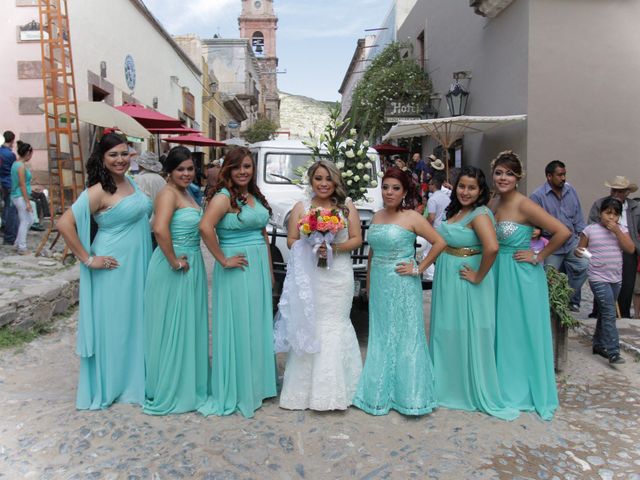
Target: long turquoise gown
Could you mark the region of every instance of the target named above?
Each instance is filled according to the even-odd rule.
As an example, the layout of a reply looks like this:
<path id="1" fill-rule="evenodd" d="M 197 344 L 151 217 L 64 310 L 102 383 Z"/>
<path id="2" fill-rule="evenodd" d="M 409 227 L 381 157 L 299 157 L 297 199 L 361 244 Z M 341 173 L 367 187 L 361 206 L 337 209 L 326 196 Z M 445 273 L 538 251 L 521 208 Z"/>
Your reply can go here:
<path id="1" fill-rule="evenodd" d="M 499 387 L 495 358 L 495 285 L 493 273 L 489 272 L 479 284 L 475 285 L 460 277 L 460 272 L 464 264 L 477 271 L 481 261 L 481 254 L 464 257 L 452 255 L 445 250 L 437 259 L 433 283 L 430 334 L 430 345 L 434 363 L 436 393 L 439 405 L 447 408 L 471 411 L 481 411 L 505 420 L 517 419 L 518 411 L 505 405 Z M 482 245 L 474 230 L 467 225 L 479 215 L 488 215 L 494 222 L 492 212 L 487 207 L 478 207 L 456 223 L 443 222 L 437 229 L 451 248 L 465 247 L 481 250 Z"/>
<path id="2" fill-rule="evenodd" d="M 244 417 L 253 417 L 254 411 L 261 406 L 263 399 L 276 396 L 276 367 L 273 343 L 273 323 L 272 286 L 268 251 L 263 232 L 269 217 L 268 210 L 254 197 L 255 206 L 242 205 L 240 213 L 226 213 L 215 228 L 221 248 L 226 258 L 243 253 L 249 265 L 243 269 L 237 268 L 226 269 L 216 262 L 213 270 L 212 326 L 213 348 L 210 398 L 198 411 L 205 415 L 227 415 L 239 411 Z M 217 194 L 230 195 L 225 188 Z"/>
<path id="3" fill-rule="evenodd" d="M 429 355 L 424 325 L 422 288 L 420 278 L 412 276 L 402 276 L 394 271 L 398 263 L 414 261 L 416 234 L 396 224 L 371 224 L 367 238 L 373 253 L 370 270 L 369 333 L 366 361 L 353 403 L 359 408 L 373 415 L 385 415 L 392 409 L 406 415 L 421 415 L 431 412 L 436 406 L 434 379 L 431 359 Z"/>
<path id="4" fill-rule="evenodd" d="M 514 261 L 513 254 L 519 250 L 529 250 L 533 227 L 508 221 L 497 223 L 497 233 L 500 244 L 499 254 L 494 267 L 497 285 L 496 334 L 496 356 L 499 381 L 504 400 L 510 406 L 522 411 L 536 411 L 544 420 L 550 420 L 558 406 L 558 399 L 555 375 L 547 281 L 543 266 Z"/>
<path id="5" fill-rule="evenodd" d="M 99 228 L 93 243 L 89 245 L 90 214 L 87 191 L 83 192 L 72 207 L 80 239 L 85 249 L 95 256 L 111 256 L 117 259 L 120 267 L 110 270 L 88 269 L 81 264 L 80 304 L 77 353 L 81 356 L 76 405 L 78 409 L 103 409 L 115 402 L 143 404 L 144 400 L 143 307 L 142 299 L 151 249 L 149 219 L 152 209 L 151 200 L 132 183 L 136 191 L 119 201 L 116 205 L 93 216 Z"/>
<path id="6" fill-rule="evenodd" d="M 145 360 L 146 375 L 144 413 L 162 415 L 196 410 L 207 400 L 208 368 L 209 363 L 208 348 L 208 310 L 206 273 L 200 247 L 199 223 L 202 215 L 200 208 L 187 207 L 176 210 L 171 219 L 170 228 L 174 251 L 177 257 L 186 256 L 190 267 L 187 272 L 173 270 L 161 249 L 156 247 L 151 259 L 144 296 Z"/>

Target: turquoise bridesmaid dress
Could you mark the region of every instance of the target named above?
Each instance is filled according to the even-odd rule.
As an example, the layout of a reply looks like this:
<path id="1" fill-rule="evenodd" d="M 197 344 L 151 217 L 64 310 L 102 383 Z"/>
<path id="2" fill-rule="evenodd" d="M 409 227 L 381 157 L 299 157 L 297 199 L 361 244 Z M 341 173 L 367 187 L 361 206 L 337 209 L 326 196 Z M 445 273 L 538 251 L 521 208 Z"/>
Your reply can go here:
<path id="1" fill-rule="evenodd" d="M 254 412 L 261 406 L 263 399 L 276 396 L 276 367 L 273 343 L 273 321 L 272 288 L 268 249 L 262 232 L 268 222 L 269 214 L 266 208 L 254 197 L 255 206 L 242 205 L 240 213 L 226 213 L 215 229 L 225 258 L 243 253 L 249 265 L 243 269 L 238 268 L 226 269 L 216 262 L 213 273 L 212 326 L 213 347 L 212 358 L 211 391 L 207 402 L 198 411 L 205 415 L 227 415 L 239 411 L 244 417 L 253 417 Z M 230 195 L 225 188 L 217 194 Z"/>
<path id="2" fill-rule="evenodd" d="M 151 259 L 144 296 L 145 360 L 146 372 L 144 413 L 162 415 L 196 410 L 206 401 L 207 393 L 209 357 L 208 352 L 208 321 L 207 278 L 200 248 L 199 224 L 202 214 L 199 208 L 186 207 L 176 210 L 171 219 L 170 228 L 174 251 L 177 257 L 186 256 L 190 267 L 187 272 L 173 270 L 161 249 L 156 247 Z"/>
<path id="3" fill-rule="evenodd" d="M 366 360 L 353 403 L 359 408 L 373 415 L 385 415 L 392 409 L 406 415 L 422 415 L 431 412 L 436 406 L 432 363 L 429 355 L 424 325 L 422 285 L 419 277 L 402 276 L 394 271 L 398 263 L 414 261 L 416 234 L 396 224 L 371 224 L 367 239 L 374 252 L 370 268 L 369 334 Z"/>
<path id="4" fill-rule="evenodd" d="M 519 250 L 529 250 L 533 227 L 508 221 L 497 223 L 497 233 L 500 244 L 499 254 L 494 267 L 497 284 L 496 332 L 496 355 L 499 380 L 504 400 L 510 406 L 522 411 L 536 411 L 544 420 L 551 420 L 558 405 L 558 398 L 555 377 L 547 281 L 543 266 L 514 261 L 513 254 Z"/>
<path id="5" fill-rule="evenodd" d="M 115 402 L 143 404 L 144 400 L 143 307 L 142 299 L 151 249 L 149 219 L 152 209 L 152 204 L 148 197 L 135 186 L 134 193 L 122 199 L 112 207 L 93 216 L 99 228 L 93 243 L 89 246 L 89 208 L 88 195 L 85 190 L 72 207 L 80 239 L 84 247 L 94 256 L 111 256 L 118 260 L 119 267 L 112 270 L 93 270 L 81 265 L 80 305 L 77 352 L 81 355 L 79 380 L 76 402 L 77 409 L 103 409 Z"/>
<path id="6" fill-rule="evenodd" d="M 437 259 L 433 283 L 430 334 L 430 347 L 433 356 L 436 392 L 439 406 L 470 411 L 481 411 L 505 420 L 512 420 L 518 417 L 518 411 L 505 405 L 499 387 L 495 357 L 495 285 L 493 273 L 489 272 L 479 284 L 475 285 L 461 278 L 460 271 L 465 264 L 474 270 L 479 268 L 482 254 L 463 257 L 453 255 L 445 250 Z M 443 236 L 449 247 L 483 249 L 475 231 L 467 225 L 478 215 L 488 215 L 494 222 L 492 212 L 487 207 L 478 207 L 457 223 L 442 222 L 437 231 Z"/>

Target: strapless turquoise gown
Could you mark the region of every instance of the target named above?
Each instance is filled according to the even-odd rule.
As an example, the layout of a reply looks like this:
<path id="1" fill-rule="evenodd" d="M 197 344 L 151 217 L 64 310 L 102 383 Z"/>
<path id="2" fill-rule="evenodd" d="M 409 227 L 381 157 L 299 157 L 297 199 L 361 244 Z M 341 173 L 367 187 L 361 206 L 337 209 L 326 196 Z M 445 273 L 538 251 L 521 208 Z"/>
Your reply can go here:
<path id="1" fill-rule="evenodd" d="M 211 390 L 208 400 L 199 410 L 203 415 L 227 415 L 239 411 L 244 417 L 252 417 L 256 409 L 261 406 L 263 399 L 276 396 L 276 367 L 273 343 L 273 322 L 272 287 L 268 251 L 268 247 L 263 236 L 263 230 L 268 222 L 269 214 L 265 207 L 255 199 L 255 206 L 243 205 L 239 213 L 227 213 L 217 225 L 216 232 L 225 257 L 244 254 L 248 263 L 244 270 L 238 268 L 226 269 L 216 262 L 213 273 L 212 326 L 213 348 L 212 359 Z M 228 190 L 224 189 L 219 194 L 229 195 Z"/>
<path id="2" fill-rule="evenodd" d="M 200 248 L 199 222 L 202 214 L 200 209 L 188 207 L 176 210 L 171 218 L 170 228 L 174 251 L 177 257 L 186 256 L 189 263 L 189 272 L 173 271 L 160 247 L 155 249 L 150 262 L 146 287 L 144 292 L 145 362 L 146 372 L 144 413 L 162 415 L 196 410 L 206 401 L 207 393 L 209 357 L 208 352 L 208 321 L 207 278 Z"/>
<path id="3" fill-rule="evenodd" d="M 385 415 L 392 409 L 406 415 L 421 415 L 431 412 L 436 406 L 432 365 L 428 350 L 424 324 L 422 286 L 419 277 L 398 275 L 394 270 L 399 262 L 409 262 L 414 259 L 416 234 L 395 224 L 371 224 L 368 234 L 368 241 L 374 252 L 370 268 L 369 334 L 366 360 L 353 403 L 359 408 L 373 415 Z"/>
<path id="4" fill-rule="evenodd" d="M 497 231 L 500 248 L 498 257 L 494 266 L 497 284 L 496 339 L 496 355 L 499 380 L 504 400 L 510 406 L 523 411 L 536 411 L 544 420 L 550 420 L 558 406 L 558 399 L 554 369 L 553 351 L 547 281 L 543 266 L 514 261 L 513 254 L 518 250 L 529 250 L 533 227 L 505 221 L 497 223 Z"/>
<path id="5" fill-rule="evenodd" d="M 433 283 L 430 334 L 430 346 L 434 362 L 436 393 L 439 405 L 447 408 L 474 411 L 481 411 L 505 420 L 512 420 L 518 416 L 518 410 L 505 405 L 499 387 L 495 357 L 495 285 L 493 272 L 489 272 L 479 284 L 475 285 L 461 278 L 460 271 L 465 264 L 474 270 L 479 269 L 482 254 L 465 257 L 455 256 L 444 251 L 437 259 Z M 481 250 L 481 243 L 474 230 L 467 226 L 477 215 L 488 215 L 493 222 L 492 212 L 485 207 L 478 207 L 459 222 L 451 224 L 444 222 L 437 229 L 451 248 L 467 247 Z"/>
<path id="6" fill-rule="evenodd" d="M 103 409 L 115 402 L 143 404 L 144 400 L 143 303 L 141 298 L 144 291 L 151 248 L 149 219 L 152 209 L 151 200 L 132 183 L 136 192 L 124 198 L 111 208 L 93 216 L 99 228 L 90 249 L 94 256 L 113 256 L 121 266 L 111 270 L 82 268 L 81 277 L 80 310 L 79 343 L 82 343 L 79 378 L 76 402 L 77 409 Z M 84 245 L 87 231 L 88 197 L 85 191 L 72 206 L 81 239 Z"/>

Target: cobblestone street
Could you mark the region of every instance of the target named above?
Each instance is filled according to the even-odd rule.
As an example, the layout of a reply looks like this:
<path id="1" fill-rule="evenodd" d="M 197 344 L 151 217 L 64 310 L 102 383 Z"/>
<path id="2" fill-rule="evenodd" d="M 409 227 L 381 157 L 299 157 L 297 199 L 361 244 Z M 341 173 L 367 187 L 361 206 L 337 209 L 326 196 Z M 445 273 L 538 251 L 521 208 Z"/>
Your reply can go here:
<path id="1" fill-rule="evenodd" d="M 171 479 L 176 478 L 228 479 L 255 478 L 424 478 L 443 479 L 466 478 L 523 478 L 556 479 L 613 478 L 640 479 L 640 365 L 627 355 L 628 363 L 614 368 L 592 354 L 587 340 L 575 333 L 570 338 L 569 365 L 560 379 L 561 407 L 553 421 L 547 423 L 526 412 L 513 422 L 505 422 L 480 414 L 441 409 L 426 417 L 413 419 L 395 413 L 375 418 L 355 409 L 334 413 L 294 412 L 279 409 L 276 399 L 267 401 L 252 420 L 237 415 L 220 418 L 189 414 L 167 417 L 153 417 L 142 414 L 138 407 L 120 404 L 101 412 L 78 412 L 74 407 L 78 360 L 74 355 L 75 319 L 75 314 L 56 323 L 55 332 L 21 348 L 0 352 L 0 402 L 3 406 L 0 421 L 0 478 L 82 479 L 87 478 Z"/>

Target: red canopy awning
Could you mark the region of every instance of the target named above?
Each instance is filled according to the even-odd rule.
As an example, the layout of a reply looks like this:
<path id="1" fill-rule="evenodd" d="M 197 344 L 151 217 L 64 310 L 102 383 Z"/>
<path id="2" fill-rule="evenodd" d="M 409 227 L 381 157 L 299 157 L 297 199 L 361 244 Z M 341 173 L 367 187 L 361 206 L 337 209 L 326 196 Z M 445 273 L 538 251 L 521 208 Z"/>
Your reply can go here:
<path id="1" fill-rule="evenodd" d="M 176 143 L 185 145 L 204 146 L 219 147 L 223 147 L 227 145 L 225 143 L 208 138 L 199 133 L 193 133 L 187 135 L 165 138 L 164 141 L 170 143 Z"/>
<path id="2" fill-rule="evenodd" d="M 149 128 L 148 131 L 153 134 L 183 134 L 202 133 L 198 130 L 184 126 L 179 127 L 161 128 Z"/>
<path id="3" fill-rule="evenodd" d="M 183 126 L 181 120 L 171 117 L 139 104 L 134 104 L 126 103 L 123 105 L 115 107 L 117 109 L 133 118 L 146 128 L 175 128 Z"/>
<path id="4" fill-rule="evenodd" d="M 372 147 L 379 153 L 387 155 L 406 153 L 410 151 L 406 148 L 395 145 L 389 144 L 379 144 Z"/>

